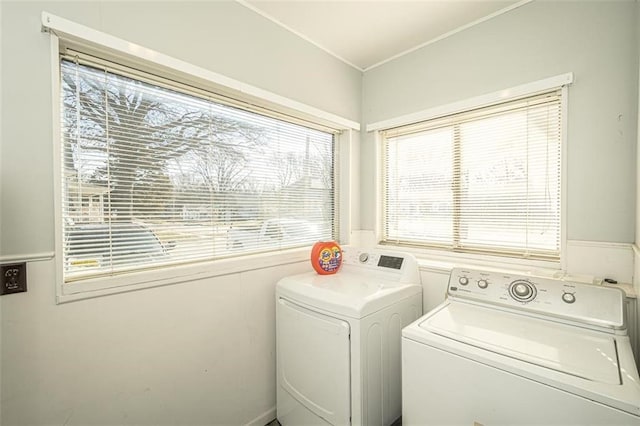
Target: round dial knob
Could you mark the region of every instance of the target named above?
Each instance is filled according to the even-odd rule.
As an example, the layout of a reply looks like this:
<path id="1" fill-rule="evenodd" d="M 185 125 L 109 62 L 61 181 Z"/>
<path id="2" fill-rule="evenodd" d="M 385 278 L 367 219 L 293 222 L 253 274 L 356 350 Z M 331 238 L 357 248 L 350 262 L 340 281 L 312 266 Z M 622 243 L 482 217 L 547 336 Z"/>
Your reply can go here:
<path id="1" fill-rule="evenodd" d="M 531 295 L 531 288 L 524 284 L 520 283 L 514 286 L 514 292 L 517 296 L 525 298 Z"/>
<path id="2" fill-rule="evenodd" d="M 359 256 L 359 261 L 362 263 L 366 263 L 369 258 L 369 257 L 368 253 L 361 253 Z"/>
<path id="3" fill-rule="evenodd" d="M 484 289 L 488 287 L 488 281 L 484 279 L 481 279 L 477 281 L 477 284 L 479 288 Z"/>
<path id="4" fill-rule="evenodd" d="M 459 277 L 458 283 L 464 286 L 465 286 L 469 283 L 469 279 L 466 277 Z"/>
<path id="5" fill-rule="evenodd" d="M 535 287 L 530 282 L 522 280 L 516 280 L 510 284 L 509 289 L 509 293 L 512 298 L 520 302 L 528 302 L 532 300 L 536 297 L 537 292 Z"/>
<path id="6" fill-rule="evenodd" d="M 572 293 L 563 293 L 562 298 L 562 300 L 566 303 L 570 303 L 568 304 L 574 303 L 576 299 L 574 294 Z"/>

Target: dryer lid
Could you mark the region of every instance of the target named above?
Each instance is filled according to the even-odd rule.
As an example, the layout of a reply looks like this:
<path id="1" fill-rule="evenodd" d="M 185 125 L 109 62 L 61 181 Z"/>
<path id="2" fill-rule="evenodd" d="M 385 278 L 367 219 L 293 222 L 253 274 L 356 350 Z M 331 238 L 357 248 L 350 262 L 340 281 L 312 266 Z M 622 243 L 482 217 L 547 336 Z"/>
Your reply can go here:
<path id="1" fill-rule="evenodd" d="M 286 277 L 280 280 L 275 288 L 278 296 L 285 297 L 306 305 L 351 318 L 360 319 L 404 299 L 422 293 L 422 286 L 417 283 L 406 284 L 385 279 L 378 274 L 372 273 L 342 271 L 334 275 L 322 275 L 312 272 Z"/>
<path id="2" fill-rule="evenodd" d="M 450 303 L 420 323 L 420 328 L 451 339 L 540 366 L 589 380 L 609 384 L 621 384 L 618 366 L 618 356 L 615 341 L 612 335 L 607 334 L 564 324 L 465 303 Z"/>

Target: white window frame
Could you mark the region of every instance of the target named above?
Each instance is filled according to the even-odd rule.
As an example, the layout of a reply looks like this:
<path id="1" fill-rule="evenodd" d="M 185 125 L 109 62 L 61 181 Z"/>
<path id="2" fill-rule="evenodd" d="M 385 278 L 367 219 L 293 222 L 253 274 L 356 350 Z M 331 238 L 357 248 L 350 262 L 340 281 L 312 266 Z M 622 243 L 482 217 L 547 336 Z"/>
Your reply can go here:
<path id="1" fill-rule="evenodd" d="M 63 276 L 62 185 L 60 102 L 60 65 L 59 56 L 61 43 L 127 66 L 132 66 L 215 92 L 300 121 L 328 127 L 341 132 L 334 138 L 337 146 L 336 179 L 339 239 L 342 244 L 348 244 L 351 231 L 353 194 L 358 192 L 353 185 L 353 176 L 357 169 L 357 137 L 360 124 L 302 103 L 224 76 L 208 70 L 48 13 L 42 12 L 42 30 L 50 34 L 54 165 L 55 240 L 56 276 L 56 301 L 60 303 L 200 279 L 304 261 L 308 259 L 308 249 L 291 249 L 252 255 L 247 255 L 190 265 L 178 266 L 163 269 L 137 272 L 111 277 L 94 278 L 65 285 Z"/>
<path id="2" fill-rule="evenodd" d="M 561 180 L 560 189 L 561 195 L 560 260 L 538 260 L 479 254 L 454 252 L 435 248 L 422 248 L 398 247 L 398 250 L 408 251 L 413 253 L 426 264 L 432 261 L 448 267 L 454 265 L 472 265 L 480 263 L 487 266 L 523 268 L 542 268 L 552 270 L 566 270 L 567 225 L 567 199 L 566 195 L 567 175 L 567 128 L 568 86 L 574 81 L 573 72 L 555 76 L 486 94 L 390 119 L 368 124 L 365 130 L 374 134 L 376 168 L 375 201 L 377 207 L 375 217 L 376 228 L 373 233 L 378 247 L 393 250 L 394 246 L 389 244 L 381 245 L 384 218 L 382 193 L 383 183 L 383 144 L 381 130 L 407 125 L 498 103 L 505 102 L 557 89 L 561 90 Z"/>

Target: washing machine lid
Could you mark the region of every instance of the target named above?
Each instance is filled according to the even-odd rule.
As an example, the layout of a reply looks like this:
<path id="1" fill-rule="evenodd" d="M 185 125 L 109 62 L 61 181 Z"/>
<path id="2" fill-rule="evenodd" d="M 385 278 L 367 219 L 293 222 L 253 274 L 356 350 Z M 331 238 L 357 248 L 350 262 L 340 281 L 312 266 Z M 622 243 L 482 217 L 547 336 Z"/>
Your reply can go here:
<path id="1" fill-rule="evenodd" d="M 595 382 L 617 385 L 621 383 L 616 345 L 612 335 L 565 324 L 511 313 L 496 309 L 465 303 L 450 303 L 431 315 L 419 324 L 419 329 L 499 354 Z"/>
<path id="2" fill-rule="evenodd" d="M 322 275 L 312 272 L 286 277 L 280 280 L 276 287 L 276 292 L 279 297 L 284 297 L 306 305 L 347 317 L 359 319 L 378 311 L 399 301 L 417 294 L 421 294 L 422 288 L 419 283 L 400 283 L 382 278 L 377 274 L 373 273 L 352 272 L 343 270 L 333 275 Z"/>

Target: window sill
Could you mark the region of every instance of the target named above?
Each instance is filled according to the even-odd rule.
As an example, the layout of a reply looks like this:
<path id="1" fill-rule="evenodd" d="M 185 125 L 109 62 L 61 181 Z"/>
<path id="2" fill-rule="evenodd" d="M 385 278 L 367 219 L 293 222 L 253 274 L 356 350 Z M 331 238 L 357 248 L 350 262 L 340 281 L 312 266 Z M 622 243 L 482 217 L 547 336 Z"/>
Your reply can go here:
<path id="1" fill-rule="evenodd" d="M 308 260 L 309 248 L 298 248 L 273 252 L 242 256 L 188 265 L 182 265 L 155 270 L 127 274 L 121 276 L 96 278 L 70 283 L 62 283 L 62 277 L 59 278 L 57 300 L 58 304 L 138 290 L 227 275 L 296 263 Z"/>
<path id="2" fill-rule="evenodd" d="M 561 261 L 555 261 L 531 260 L 477 254 L 455 253 L 431 249 L 424 249 L 404 247 L 397 247 L 390 245 L 382 245 L 378 244 L 377 248 L 388 250 L 394 250 L 401 251 L 413 254 L 418 261 L 419 266 L 421 270 L 426 270 L 448 274 L 455 267 L 463 267 L 490 270 L 494 270 L 507 271 L 520 274 L 552 277 L 561 272 Z"/>

